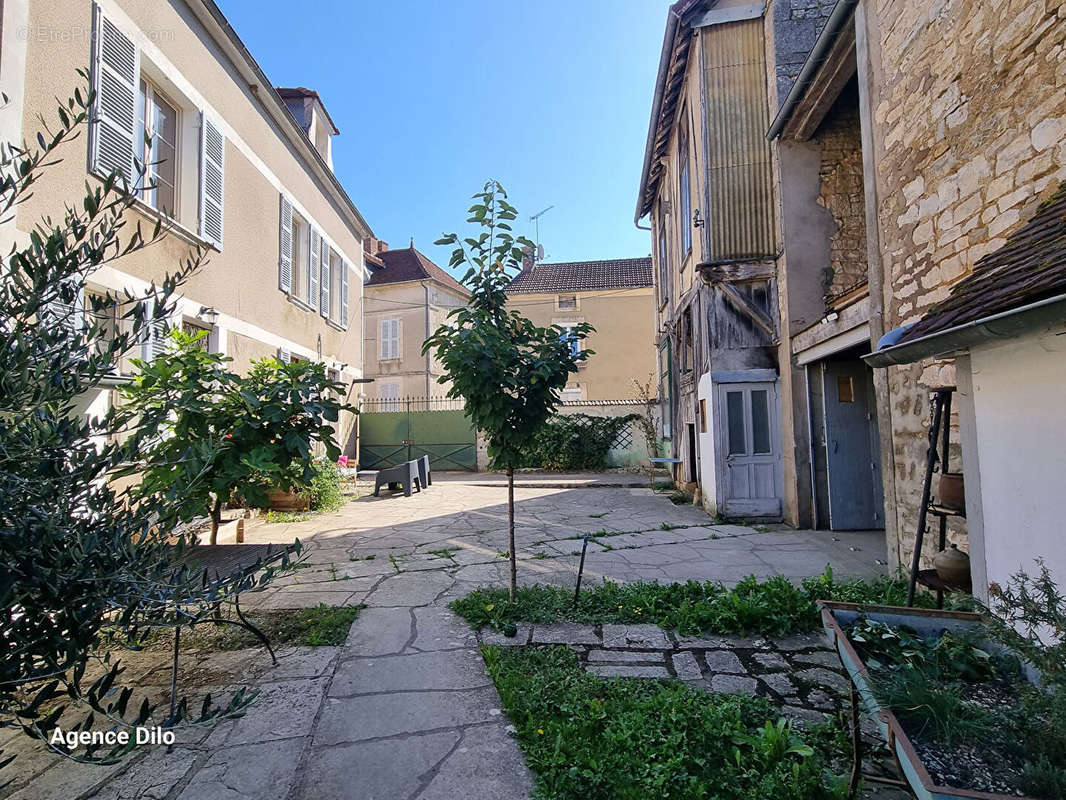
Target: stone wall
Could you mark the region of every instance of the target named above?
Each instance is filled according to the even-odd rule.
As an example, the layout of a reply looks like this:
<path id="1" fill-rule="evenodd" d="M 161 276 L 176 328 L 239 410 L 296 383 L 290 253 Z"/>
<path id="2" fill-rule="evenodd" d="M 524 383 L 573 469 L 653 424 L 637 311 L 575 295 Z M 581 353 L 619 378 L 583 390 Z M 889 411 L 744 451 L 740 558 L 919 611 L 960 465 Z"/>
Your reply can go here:
<path id="1" fill-rule="evenodd" d="M 837 227 L 830 239 L 830 265 L 825 280 L 825 293 L 829 296 L 837 295 L 867 280 L 866 230 L 863 173 L 859 111 L 857 91 L 849 88 L 836 102 L 815 135 L 821 146 L 820 190 L 819 201 L 832 215 Z"/>
<path id="2" fill-rule="evenodd" d="M 875 39 L 882 74 L 876 75 L 872 109 L 883 153 L 877 165 L 878 223 L 885 281 L 885 329 L 918 319 L 985 255 L 1001 246 L 1008 234 L 1029 218 L 1040 201 L 1052 194 L 1066 174 L 1066 48 L 1066 8 L 1040 0 L 947 0 L 918 4 L 878 0 Z M 954 366 L 949 362 L 931 362 L 890 369 L 889 379 L 901 561 L 910 560 L 925 455 L 929 387 L 955 384 Z"/>
<path id="3" fill-rule="evenodd" d="M 772 72 L 770 76 L 771 82 L 776 85 L 777 104 L 775 108 L 779 108 L 796 79 L 825 22 L 833 10 L 836 0 L 774 0 L 772 12 L 773 38 L 773 58 L 768 59 L 768 65 Z"/>

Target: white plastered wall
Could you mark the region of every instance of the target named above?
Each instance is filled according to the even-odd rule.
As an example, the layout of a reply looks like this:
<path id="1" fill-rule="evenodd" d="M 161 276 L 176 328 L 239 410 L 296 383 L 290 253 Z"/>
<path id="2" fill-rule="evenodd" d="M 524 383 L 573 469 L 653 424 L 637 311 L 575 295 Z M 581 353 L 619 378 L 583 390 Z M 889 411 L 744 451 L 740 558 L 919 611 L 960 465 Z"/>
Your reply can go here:
<path id="1" fill-rule="evenodd" d="M 1041 556 L 1060 585 L 1066 585 L 1066 521 L 1061 499 L 1066 495 L 1066 326 L 1060 324 L 999 343 L 976 346 L 970 352 L 975 440 L 979 467 L 975 482 L 967 473 L 967 508 L 970 525 L 979 520 L 981 531 L 970 531 L 976 595 L 987 598 L 987 583 L 1006 584 L 1019 569 L 1035 575 L 1034 559 Z"/>

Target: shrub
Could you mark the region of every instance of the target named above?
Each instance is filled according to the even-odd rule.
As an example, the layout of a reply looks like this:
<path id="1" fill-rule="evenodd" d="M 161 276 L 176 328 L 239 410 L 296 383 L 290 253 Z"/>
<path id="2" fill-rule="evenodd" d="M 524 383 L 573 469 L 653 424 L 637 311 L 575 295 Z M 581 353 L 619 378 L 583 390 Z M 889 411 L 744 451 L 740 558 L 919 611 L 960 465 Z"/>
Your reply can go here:
<path id="1" fill-rule="evenodd" d="M 554 415 L 534 436 L 532 442 L 523 452 L 520 466 L 556 471 L 590 471 L 601 470 L 607 466 L 607 455 L 612 443 L 624 427 L 639 419 L 639 415 L 632 414 L 621 417 L 595 417 L 584 414 Z"/>
<path id="2" fill-rule="evenodd" d="M 344 504 L 344 498 L 341 488 L 341 475 L 335 464 L 324 459 L 316 459 L 313 465 L 314 474 L 310 482 L 310 487 L 307 493 L 309 497 L 311 510 L 324 511 L 334 511 Z"/>

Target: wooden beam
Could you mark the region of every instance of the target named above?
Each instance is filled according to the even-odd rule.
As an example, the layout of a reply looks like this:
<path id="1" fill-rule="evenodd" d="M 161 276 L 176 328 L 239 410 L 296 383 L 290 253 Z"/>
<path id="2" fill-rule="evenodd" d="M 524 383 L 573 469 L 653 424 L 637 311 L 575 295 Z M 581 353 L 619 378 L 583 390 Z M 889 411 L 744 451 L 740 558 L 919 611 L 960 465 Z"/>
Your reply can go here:
<path id="1" fill-rule="evenodd" d="M 738 282 L 773 278 L 776 274 L 776 266 L 773 262 L 761 261 L 745 261 L 743 262 L 715 263 L 703 263 L 695 265 L 697 272 L 709 282 L 716 284 L 723 281 L 732 282 Z"/>
<path id="2" fill-rule="evenodd" d="M 794 111 L 782 134 L 782 138 L 798 141 L 807 141 L 812 137 L 843 89 L 856 73 L 857 69 L 855 54 L 855 30 L 853 24 L 848 24 L 842 31 Z"/>
<path id="3" fill-rule="evenodd" d="M 740 312 L 751 320 L 754 324 L 766 333 L 771 342 L 777 344 L 777 336 L 773 324 L 759 311 L 750 305 L 730 283 L 721 283 L 716 286 L 723 294 L 724 298 Z"/>

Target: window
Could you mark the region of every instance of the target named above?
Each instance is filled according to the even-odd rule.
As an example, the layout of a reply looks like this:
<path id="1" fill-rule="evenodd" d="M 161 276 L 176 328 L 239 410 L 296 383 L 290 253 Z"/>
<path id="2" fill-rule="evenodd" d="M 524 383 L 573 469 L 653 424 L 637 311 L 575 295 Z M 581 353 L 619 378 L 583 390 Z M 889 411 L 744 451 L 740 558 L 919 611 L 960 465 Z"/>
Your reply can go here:
<path id="1" fill-rule="evenodd" d="M 580 341 L 574 329 L 576 327 L 572 324 L 569 325 L 565 324 L 560 326 L 564 329 L 560 336 L 561 341 L 568 343 L 571 355 L 576 357 L 580 351 Z"/>
<path id="2" fill-rule="evenodd" d="M 306 303 L 310 302 L 309 293 L 309 283 L 310 273 L 308 261 L 309 257 L 310 231 L 307 222 L 298 213 L 292 211 L 292 262 L 291 295 L 296 298 Z"/>
<path id="3" fill-rule="evenodd" d="M 575 387 L 567 387 L 559 391 L 560 400 L 565 401 L 579 401 L 583 399 L 583 389 L 579 386 Z"/>
<path id="4" fill-rule="evenodd" d="M 210 328 L 200 325 L 188 320 L 183 320 L 181 328 L 184 333 L 191 336 L 193 335 L 202 334 L 195 345 L 205 352 L 210 352 L 210 345 L 209 341 L 210 335 Z"/>
<path id="5" fill-rule="evenodd" d="M 177 152 L 178 110 L 153 85 L 142 78 L 138 98 L 138 124 L 135 141 L 137 158 L 145 167 L 145 183 L 141 193 L 141 199 L 151 206 L 172 216 L 176 216 L 177 186 Z"/>
<path id="6" fill-rule="evenodd" d="M 694 352 L 692 322 L 693 319 L 691 309 L 686 309 L 678 326 L 678 335 L 680 339 L 681 370 L 683 374 L 692 372 L 694 367 Z"/>
<path id="7" fill-rule="evenodd" d="M 667 246 L 666 225 L 662 203 L 659 203 L 659 222 L 658 255 L 659 290 L 660 294 L 659 300 L 660 308 L 666 304 L 670 294 L 669 289 L 669 272 Z"/>
<path id="8" fill-rule="evenodd" d="M 395 318 L 381 320 L 380 325 L 380 360 L 395 360 L 400 358 L 400 320 Z"/>
<path id="9" fill-rule="evenodd" d="M 678 134 L 678 187 L 680 204 L 679 225 L 681 240 L 682 258 L 686 257 L 691 251 L 691 202 L 689 156 L 689 136 L 687 118 L 687 113 L 682 111 Z"/>
<path id="10" fill-rule="evenodd" d="M 395 412 L 400 411 L 399 390 L 399 384 L 395 382 L 383 382 L 379 384 L 379 395 L 381 402 L 379 410 L 385 412 Z"/>
<path id="11" fill-rule="evenodd" d="M 559 295 L 557 298 L 557 306 L 558 310 L 573 310 L 578 308 L 578 299 L 576 295 Z"/>

